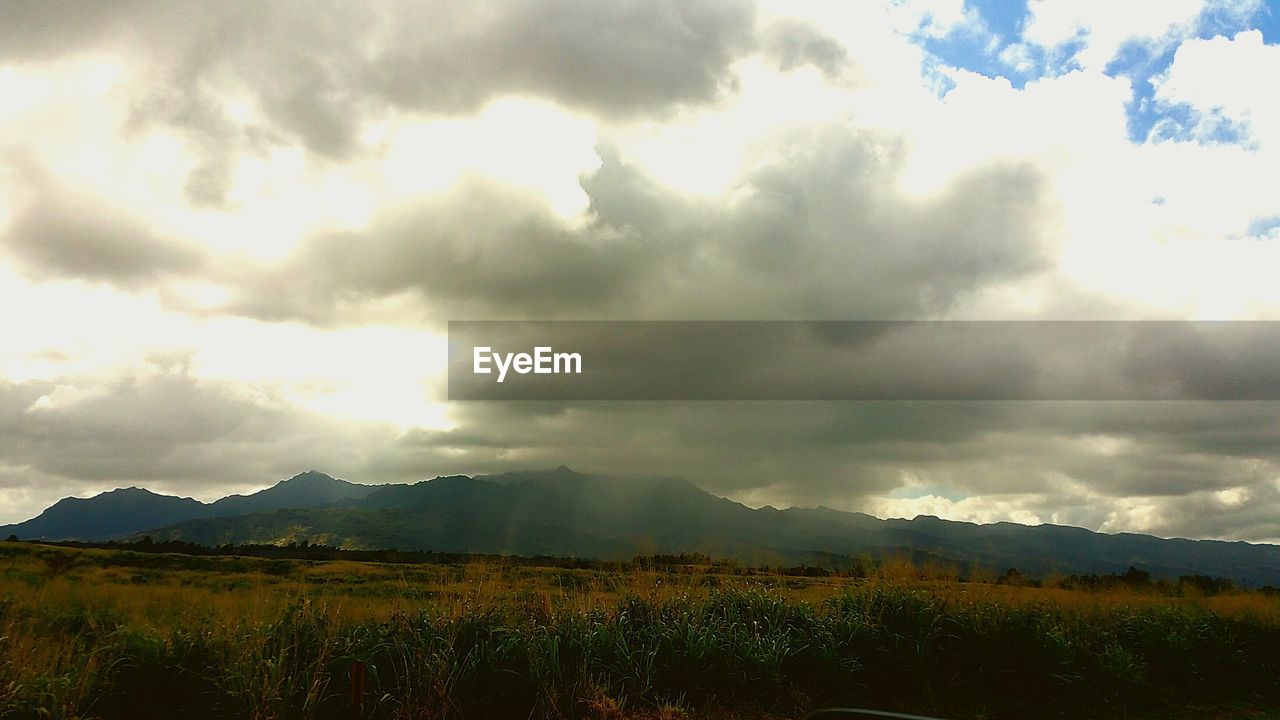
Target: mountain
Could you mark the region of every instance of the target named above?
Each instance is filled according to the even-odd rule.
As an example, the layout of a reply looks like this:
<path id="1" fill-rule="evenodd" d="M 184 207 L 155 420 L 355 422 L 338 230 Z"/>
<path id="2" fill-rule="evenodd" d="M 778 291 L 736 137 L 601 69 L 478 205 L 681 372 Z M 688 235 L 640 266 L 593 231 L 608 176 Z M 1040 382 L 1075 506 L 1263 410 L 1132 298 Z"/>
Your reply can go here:
<path id="1" fill-rule="evenodd" d="M 888 520 L 828 508 L 754 509 L 711 494 L 686 481 L 667 478 L 616 478 L 582 474 L 563 468 L 487 476 L 444 476 L 418 483 L 376 486 L 355 485 L 312 470 L 248 496 L 230 496 L 209 505 L 134 488 L 114 491 L 85 500 L 63 499 L 33 520 L 0 529 L 27 538 L 104 539 L 150 535 L 157 540 L 181 540 L 204 545 L 309 542 L 354 549 L 391 549 L 623 559 L 638 555 L 698 552 L 751 564 L 851 566 L 864 558 L 906 553 L 918 561 L 933 560 L 966 568 L 977 564 L 1001 572 L 1013 566 L 1028 575 L 1120 573 L 1132 565 L 1161 578 L 1195 574 L 1228 577 L 1246 586 L 1280 585 L 1280 546 L 1203 540 L 1163 539 L 1138 534 L 1105 534 L 1074 527 L 1004 523 L 980 525 L 925 516 Z"/>
<path id="2" fill-rule="evenodd" d="M 393 548 L 413 550 L 626 559 L 636 555 L 699 552 L 753 564 L 849 566 L 865 556 L 876 557 L 906 552 L 918 560 L 931 559 L 964 567 L 976 564 L 1002 571 L 1013 566 L 1033 576 L 1053 572 L 1077 574 L 1122 572 L 1132 564 L 1159 577 L 1199 574 L 1229 577 L 1245 585 L 1280 584 L 1280 546 L 1203 540 L 1165 539 L 1133 534 L 1105 534 L 1074 527 L 1004 523 L 980 525 L 928 517 L 888 520 L 826 508 L 754 509 L 711 494 L 684 480 L 653 478 L 613 478 L 580 474 L 563 467 L 552 470 L 476 477 L 448 476 L 408 485 L 386 485 L 361 497 L 341 500 L 323 506 L 219 518 L 194 518 L 151 533 L 156 539 L 176 539 L 203 544 L 316 542 L 354 549 Z"/>
<path id="3" fill-rule="evenodd" d="M 335 478 L 311 469 L 279 483 L 271 487 L 246 496 L 232 495 L 220 499 L 209 505 L 209 516 L 224 517 L 243 515 L 258 512 L 268 512 L 281 509 L 314 507 L 339 501 L 365 497 L 380 487 L 353 483 Z"/>
<path id="4" fill-rule="evenodd" d="M 0 535 L 7 537 L 12 534 L 24 539 L 48 539 L 93 540 L 119 538 L 144 529 L 176 523 L 201 516 L 207 509 L 206 505 L 194 499 L 157 494 L 143 488 L 132 487 L 109 491 L 87 499 L 71 497 L 63 498 L 34 518 L 17 524 L 0 526 Z"/>
<path id="5" fill-rule="evenodd" d="M 87 499 L 67 497 L 52 505 L 35 518 L 16 524 L 0 526 L 0 536 L 14 535 L 26 539 L 98 541 L 117 539 L 148 530 L 173 525 L 197 518 L 224 518 L 288 508 L 308 508 L 339 501 L 361 498 L 376 490 L 377 486 L 355 484 L 314 471 L 308 471 L 251 495 L 231 495 L 208 505 L 194 499 L 160 494 L 134 487 L 109 491 Z"/>

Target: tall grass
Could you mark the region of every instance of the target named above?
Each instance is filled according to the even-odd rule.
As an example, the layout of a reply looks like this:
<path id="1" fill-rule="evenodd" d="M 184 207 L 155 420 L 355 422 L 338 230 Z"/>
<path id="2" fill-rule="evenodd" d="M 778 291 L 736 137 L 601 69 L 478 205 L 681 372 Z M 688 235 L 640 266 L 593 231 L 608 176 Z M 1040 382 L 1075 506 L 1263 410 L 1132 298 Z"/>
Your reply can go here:
<path id="1" fill-rule="evenodd" d="M 1280 626 L 1273 606 L 1250 604 L 1238 612 L 1216 612 L 1207 602 L 972 585 L 946 581 L 837 583 L 770 578 L 727 579 L 709 588 L 703 579 L 648 574 L 637 577 L 463 566 L 439 569 L 299 564 L 286 574 L 268 575 L 249 565 L 224 573 L 181 568 L 161 570 L 144 582 L 84 555 L 50 565 L 38 556 L 9 555 L 0 560 L 0 707 L 1 718 L 512 718 L 700 716 L 705 713 L 787 717 L 823 704 L 869 705 L 960 718 L 1161 717 L 1178 707 L 1242 700 L 1273 707 L 1280 699 Z M 363 693 L 353 697 L 353 671 L 366 673 Z M 314 584 L 325 573 L 349 582 Z"/>

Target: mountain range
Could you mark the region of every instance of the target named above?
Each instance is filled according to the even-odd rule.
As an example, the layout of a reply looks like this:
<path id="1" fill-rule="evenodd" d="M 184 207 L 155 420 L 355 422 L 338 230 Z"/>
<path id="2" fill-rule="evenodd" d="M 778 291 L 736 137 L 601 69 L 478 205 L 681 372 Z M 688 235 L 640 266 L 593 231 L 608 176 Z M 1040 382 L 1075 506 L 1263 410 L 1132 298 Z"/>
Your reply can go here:
<path id="1" fill-rule="evenodd" d="M 208 504 L 192 499 L 159 494 L 143 488 L 132 487 L 113 490 L 87 499 L 72 497 L 63 498 L 36 517 L 21 523 L 0 526 L 0 536 L 12 534 L 24 539 L 99 541 L 120 539 L 141 531 L 168 526 L 199 518 L 225 518 L 290 508 L 301 509 L 364 497 L 378 490 L 380 486 L 363 485 L 336 479 L 314 470 L 305 472 L 251 495 L 230 495 Z"/>
<path id="2" fill-rule="evenodd" d="M 412 484 L 359 485 L 310 471 L 248 496 L 230 496 L 209 504 L 131 487 L 87 499 L 65 498 L 27 522 L 0 527 L 0 534 L 32 539 L 97 541 L 115 539 L 181 540 L 205 545 L 308 542 L 353 549 L 381 549 L 625 559 L 638 555 L 697 552 L 756 565 L 816 565 L 847 568 L 863 558 L 908 553 L 918 561 L 931 559 L 965 568 L 976 564 L 1000 571 L 1013 566 L 1030 575 L 1118 573 L 1133 565 L 1159 578 L 1201 574 L 1228 578 L 1247 586 L 1280 585 L 1280 546 L 1207 540 L 1163 539 L 1136 533 L 1106 534 L 1069 526 L 998 523 L 981 525 L 926 516 L 884 520 L 869 515 L 824 508 L 754 509 L 709 493 L 684 480 L 659 478 L 616 478 L 582 474 L 563 468 L 488 476 L 444 476 Z"/>

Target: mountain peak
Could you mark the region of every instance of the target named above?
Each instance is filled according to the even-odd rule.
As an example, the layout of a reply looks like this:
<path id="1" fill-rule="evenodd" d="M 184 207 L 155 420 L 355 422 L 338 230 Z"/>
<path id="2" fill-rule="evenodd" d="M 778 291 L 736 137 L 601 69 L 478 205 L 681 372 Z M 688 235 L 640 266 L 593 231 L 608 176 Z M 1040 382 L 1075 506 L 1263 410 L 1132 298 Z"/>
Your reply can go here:
<path id="1" fill-rule="evenodd" d="M 135 486 L 125 487 L 117 488 L 101 493 L 101 495 L 119 495 L 123 496 L 132 495 L 160 495 L 146 488 Z"/>
<path id="2" fill-rule="evenodd" d="M 286 480 L 279 481 L 281 484 L 286 483 L 301 483 L 332 482 L 337 479 L 324 473 L 311 469 L 296 475 Z"/>
<path id="3" fill-rule="evenodd" d="M 298 474 L 288 479 L 279 481 L 275 485 L 248 495 L 233 495 L 225 497 L 212 504 L 209 514 L 220 517 L 233 516 L 257 512 L 268 512 L 288 508 L 311 507 L 365 496 L 376 489 L 372 486 L 357 484 L 333 477 L 313 469 Z"/>

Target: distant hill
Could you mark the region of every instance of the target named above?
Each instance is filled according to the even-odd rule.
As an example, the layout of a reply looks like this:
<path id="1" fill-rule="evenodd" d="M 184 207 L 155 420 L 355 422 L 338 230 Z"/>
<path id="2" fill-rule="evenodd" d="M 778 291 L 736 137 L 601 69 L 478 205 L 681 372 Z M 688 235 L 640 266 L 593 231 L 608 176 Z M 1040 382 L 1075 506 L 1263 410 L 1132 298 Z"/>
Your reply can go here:
<path id="1" fill-rule="evenodd" d="M 64 498 L 48 508 L 35 518 L 20 523 L 0 526 L 0 537 L 15 535 L 23 539 L 99 541 L 117 539 L 150 529 L 168 526 L 198 518 L 222 518 L 287 508 L 309 508 L 338 501 L 363 497 L 378 488 L 348 482 L 314 471 L 309 471 L 247 496 L 231 495 L 208 505 L 194 499 L 158 494 L 145 489 L 133 487 L 105 492 L 91 498 Z"/>
<path id="2" fill-rule="evenodd" d="M 135 489 L 116 491 L 86 500 L 62 500 L 36 519 L 0 529 L 24 537 L 99 539 L 150 535 L 156 540 L 180 540 L 205 545 L 310 542 L 351 549 L 385 549 L 622 559 L 651 554 L 700 553 L 756 565 L 819 565 L 840 568 L 868 559 L 903 553 L 915 558 L 953 564 L 963 571 L 977 564 L 1000 572 L 1013 567 L 1028 575 L 1120 573 L 1132 565 L 1160 577 L 1203 575 L 1227 577 L 1247 586 L 1280 585 L 1280 546 L 1230 542 L 1158 538 L 1134 534 L 1105 534 L 1074 527 L 1004 523 L 981 525 L 923 517 L 888 520 L 828 508 L 754 509 L 706 492 L 685 480 L 659 478 L 615 478 L 581 474 L 564 467 L 549 470 L 474 477 L 446 476 L 413 484 L 358 486 L 311 471 L 250 496 L 232 496 L 209 505 Z"/>

